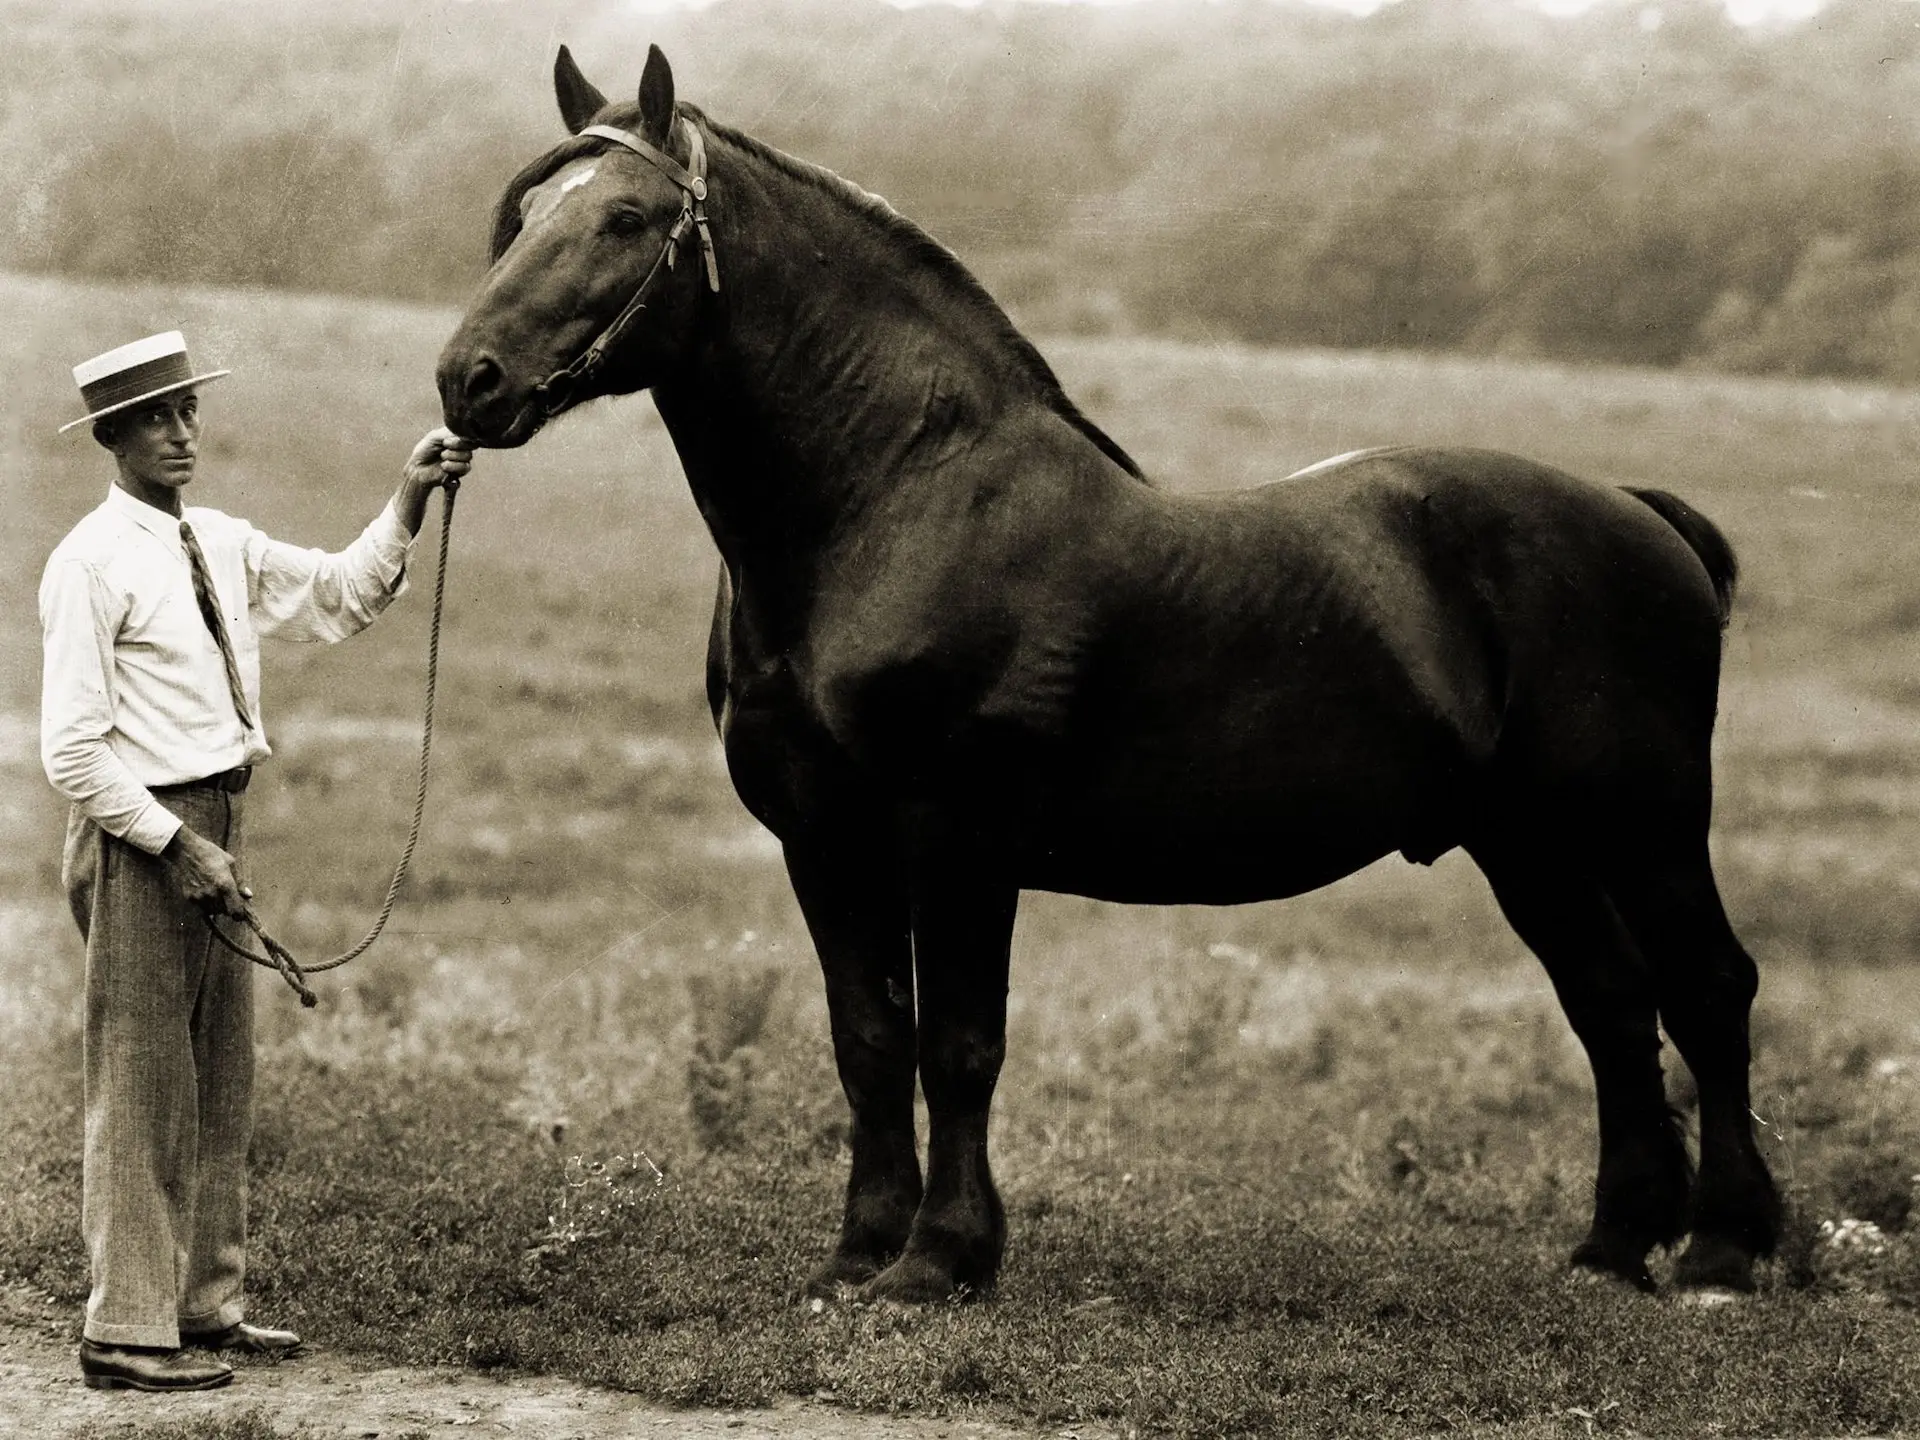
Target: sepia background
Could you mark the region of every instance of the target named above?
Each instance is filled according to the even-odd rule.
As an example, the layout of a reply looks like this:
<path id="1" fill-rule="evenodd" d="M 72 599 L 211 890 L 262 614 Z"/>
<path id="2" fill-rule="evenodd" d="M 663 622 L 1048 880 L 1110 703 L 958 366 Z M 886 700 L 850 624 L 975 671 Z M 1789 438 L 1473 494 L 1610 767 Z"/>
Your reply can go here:
<path id="1" fill-rule="evenodd" d="M 1393 860 L 1299 901 L 1229 910 L 1139 909 L 1029 896 L 1016 938 L 1010 1053 L 994 1134 L 1012 1241 L 996 1300 L 912 1314 L 801 1306 L 797 1291 L 837 1224 L 846 1135 L 816 970 L 773 843 L 731 796 L 701 692 L 715 558 L 648 400 L 591 406 L 521 452 L 481 455 L 459 502 L 427 836 L 388 939 L 327 981 L 318 1013 L 263 976 L 254 1291 L 261 1314 L 330 1346 L 407 1361 L 564 1373 L 687 1404 L 761 1404 L 795 1394 L 866 1408 L 1185 1434 L 1881 1433 L 1920 1425 L 1920 1109 L 1920 552 L 1912 487 L 1920 436 L 1920 4 L 1838 0 L 1799 20 L 1738 24 L 1719 3 L 1599 4 L 1567 16 L 1504 0 L 1401 0 L 1366 13 L 1275 2 L 942 6 L 729 0 L 698 10 L 527 0 L 308 3 L 0 3 L 0 548 L 0 1064 L 0 1282 L 75 1313 L 86 1282 L 77 1224 L 80 946 L 58 892 L 61 808 L 38 770 L 36 584 L 45 555 L 109 481 L 69 380 L 73 362 L 154 329 L 186 328 L 197 359 L 236 370 L 205 393 L 203 463 L 192 495 L 303 543 L 343 545 L 382 503 L 414 438 L 439 420 L 432 362 L 482 272 L 488 210 L 508 175 L 560 136 L 548 71 L 562 41 L 609 95 L 632 89 L 650 41 L 667 50 L 683 99 L 880 193 L 959 253 L 1037 341 L 1081 404 L 1168 487 L 1244 487 L 1364 444 L 1484 444 L 1693 500 L 1729 533 L 1746 569 L 1726 652 L 1714 850 L 1730 912 L 1765 975 L 1756 1022 L 1756 1127 L 1794 1213 L 1754 1300 L 1709 1314 L 1566 1277 L 1592 1193 L 1592 1087 L 1550 990 L 1461 856 L 1422 870 Z M 369 635 L 328 651 L 280 646 L 264 659 L 272 761 L 250 793 L 254 881 L 270 924 L 304 958 L 334 953 L 362 933 L 406 829 L 428 610 L 423 549 L 410 598 Z"/>

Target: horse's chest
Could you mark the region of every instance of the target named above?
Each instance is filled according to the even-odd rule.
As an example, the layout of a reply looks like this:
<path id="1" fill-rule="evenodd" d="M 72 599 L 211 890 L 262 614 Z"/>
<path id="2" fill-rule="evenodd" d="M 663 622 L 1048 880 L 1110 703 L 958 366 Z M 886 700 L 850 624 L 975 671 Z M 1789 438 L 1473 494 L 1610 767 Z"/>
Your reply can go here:
<path id="1" fill-rule="evenodd" d="M 824 662 L 816 648 L 804 642 L 775 653 L 743 635 L 731 653 L 721 725 L 723 745 L 734 786 L 749 809 L 776 834 L 785 834 L 804 819 L 815 820 L 852 805 L 859 796 L 873 797 L 875 737 L 906 734 L 905 707 L 885 694 L 872 695 L 871 674 Z"/>
<path id="2" fill-rule="evenodd" d="M 736 643 L 729 654 L 723 704 L 716 714 L 729 773 L 738 794 L 751 812 L 777 834 L 802 813 L 807 799 L 805 780 L 809 758 L 823 750 L 818 730 L 804 703 L 792 667 L 782 657 L 743 651 Z"/>
<path id="3" fill-rule="evenodd" d="M 728 760 L 744 798 L 798 811 L 830 802 L 836 785 L 901 796 L 929 787 L 939 789 L 984 746 L 1006 761 L 1010 745 L 1021 752 L 1040 742 L 1060 717 L 1072 686 L 1062 673 L 1071 666 L 1050 648 L 997 638 L 988 629 L 964 636 L 936 631 L 896 642 L 878 625 L 809 638 L 791 653 L 733 667 L 724 731 Z"/>

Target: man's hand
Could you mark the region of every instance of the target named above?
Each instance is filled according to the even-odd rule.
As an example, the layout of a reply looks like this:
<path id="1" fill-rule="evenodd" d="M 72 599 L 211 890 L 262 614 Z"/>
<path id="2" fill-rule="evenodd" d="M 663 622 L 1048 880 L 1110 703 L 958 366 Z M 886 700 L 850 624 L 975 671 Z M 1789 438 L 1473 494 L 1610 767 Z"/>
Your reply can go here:
<path id="1" fill-rule="evenodd" d="M 210 915 L 221 915 L 235 919 L 244 919 L 252 892 L 239 883 L 233 856 L 183 824 L 159 855 L 182 896 Z"/>
<path id="2" fill-rule="evenodd" d="M 442 486 L 450 477 L 456 479 L 467 474 L 471 466 L 472 444 L 444 427 L 436 427 L 421 439 L 408 457 L 405 467 L 405 479 L 411 485 L 423 490 Z"/>
<path id="3" fill-rule="evenodd" d="M 396 514 L 410 535 L 417 535 L 423 521 L 428 498 L 433 490 L 467 474 L 471 466 L 472 444 L 444 427 L 437 427 L 425 435 L 409 455 L 402 480 L 392 500 Z"/>

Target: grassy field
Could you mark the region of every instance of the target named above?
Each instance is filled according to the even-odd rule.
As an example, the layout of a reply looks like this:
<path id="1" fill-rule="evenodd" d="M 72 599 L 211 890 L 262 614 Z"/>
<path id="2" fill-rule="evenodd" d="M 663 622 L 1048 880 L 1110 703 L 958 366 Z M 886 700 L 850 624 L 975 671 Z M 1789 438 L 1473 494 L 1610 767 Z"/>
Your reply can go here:
<path id="1" fill-rule="evenodd" d="M 1570 1278 L 1561 1261 L 1585 1229 L 1594 1145 L 1589 1077 L 1546 984 L 1458 856 L 1421 871 L 1394 861 L 1284 906 L 1151 910 L 1030 896 L 1016 936 L 1010 1052 L 994 1146 L 1013 1234 L 997 1299 L 915 1313 L 802 1306 L 798 1284 L 830 1243 L 844 1177 L 845 1127 L 813 961 L 772 844 L 733 800 L 703 706 L 701 656 L 715 563 L 663 432 L 645 400 L 598 407 L 517 455 L 485 455 L 460 498 L 428 833 L 389 939 L 324 985 L 318 1013 L 261 978 L 263 1089 L 255 1154 L 254 1311 L 330 1345 L 406 1360 L 556 1371 L 694 1405 L 823 1394 L 850 1406 L 927 1412 L 985 1407 L 1059 1427 L 1081 1417 L 1177 1435 L 1837 1433 L 1920 1429 L 1920 1222 L 1909 1232 L 1920 1155 L 1920 553 L 1912 521 L 1920 396 L 1837 386 L 1121 342 L 1046 344 L 1071 391 L 1167 485 L 1244 486 L 1344 449 L 1405 439 L 1513 448 L 1604 480 L 1665 486 L 1700 504 L 1736 541 L 1747 576 L 1728 645 L 1715 847 L 1731 913 L 1763 967 L 1755 1100 L 1765 1148 L 1795 1207 L 1789 1241 L 1749 1304 L 1708 1313 Z M 384 499 L 409 443 L 438 417 L 429 377 L 450 313 L 256 294 L 121 290 L 0 278 L 7 521 L 0 635 L 0 1056 L 11 1090 L 0 1124 L 0 1275 L 78 1307 L 86 1282 L 78 1231 L 78 945 L 57 893 L 60 810 L 38 773 L 36 581 L 45 552 L 106 487 L 108 467 L 86 436 L 53 433 L 75 411 L 66 366 L 129 335 L 178 323 L 234 377 L 206 391 L 208 438 L 196 496 L 308 543 L 343 544 Z M 420 591 L 375 632 L 339 648 L 269 652 L 266 709 L 278 756 L 252 791 L 253 882 L 280 937 L 315 958 L 359 935 L 405 829 L 427 607 Z"/>

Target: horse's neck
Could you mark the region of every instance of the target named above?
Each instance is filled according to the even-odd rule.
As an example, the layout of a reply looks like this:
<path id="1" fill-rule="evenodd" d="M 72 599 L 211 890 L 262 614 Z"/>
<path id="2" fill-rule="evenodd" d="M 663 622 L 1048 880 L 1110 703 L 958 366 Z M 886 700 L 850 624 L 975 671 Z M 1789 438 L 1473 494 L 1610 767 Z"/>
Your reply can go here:
<path id="1" fill-rule="evenodd" d="M 929 457 L 973 427 L 989 423 L 1017 381 L 962 298 L 941 293 L 947 278 L 930 272 L 857 205 L 720 139 L 711 145 L 713 225 L 726 320 L 707 333 L 685 371 L 654 391 L 697 498 L 730 565 L 763 569 L 796 552 L 812 553 L 894 488 L 924 475 Z"/>

